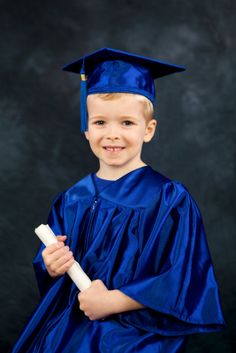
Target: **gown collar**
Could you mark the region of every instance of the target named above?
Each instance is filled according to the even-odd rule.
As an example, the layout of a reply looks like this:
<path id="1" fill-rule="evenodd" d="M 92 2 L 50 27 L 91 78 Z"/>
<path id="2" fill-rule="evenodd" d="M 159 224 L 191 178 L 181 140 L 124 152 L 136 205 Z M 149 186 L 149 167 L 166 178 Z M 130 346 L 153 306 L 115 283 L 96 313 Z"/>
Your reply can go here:
<path id="1" fill-rule="evenodd" d="M 91 173 L 80 181 L 72 188 L 75 193 L 81 198 L 101 198 L 114 203 L 124 205 L 128 207 L 145 207 L 147 203 L 153 198 L 153 193 L 159 190 L 161 186 L 169 180 L 159 173 L 155 171 L 149 166 L 144 166 L 134 170 L 115 180 L 110 183 L 99 192 L 97 191 L 93 176 L 93 173 Z"/>

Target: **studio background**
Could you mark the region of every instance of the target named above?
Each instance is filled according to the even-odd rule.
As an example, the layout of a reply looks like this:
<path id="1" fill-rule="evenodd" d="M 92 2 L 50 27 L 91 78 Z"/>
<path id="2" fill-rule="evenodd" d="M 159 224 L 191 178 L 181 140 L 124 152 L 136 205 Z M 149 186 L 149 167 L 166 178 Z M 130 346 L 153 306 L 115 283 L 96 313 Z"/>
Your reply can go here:
<path id="1" fill-rule="evenodd" d="M 110 0 L 33 1 L 27 0 L 16 1 L 0 0 L 0 58 L 1 62 L 0 79 L 0 289 L 0 353 L 10 352 L 13 344 L 39 301 L 39 295 L 32 265 L 32 261 L 40 244 L 34 233 L 34 227 L 46 222 L 51 202 L 58 192 L 66 189 L 88 173 L 97 169 L 97 163 L 89 149 L 88 143 L 79 131 L 79 76 L 63 72 L 59 68 L 69 61 L 105 46 L 128 51 L 186 66 L 188 71 L 161 79 L 156 82 L 157 94 L 156 114 L 159 123 L 157 135 L 152 142 L 145 146 L 143 157 L 144 161 L 163 174 L 184 183 L 199 205 L 203 216 L 209 245 L 219 285 L 227 327 L 225 332 L 193 335 L 188 345 L 187 353 L 233 353 L 235 325 L 236 290 L 235 281 L 236 266 L 235 247 L 235 197 L 234 173 L 235 144 L 233 138 L 235 131 L 235 11 L 235 2 L 229 0 L 201 1 L 197 0 L 181 1 L 170 0 L 166 1 L 121 0 L 117 3 Z"/>

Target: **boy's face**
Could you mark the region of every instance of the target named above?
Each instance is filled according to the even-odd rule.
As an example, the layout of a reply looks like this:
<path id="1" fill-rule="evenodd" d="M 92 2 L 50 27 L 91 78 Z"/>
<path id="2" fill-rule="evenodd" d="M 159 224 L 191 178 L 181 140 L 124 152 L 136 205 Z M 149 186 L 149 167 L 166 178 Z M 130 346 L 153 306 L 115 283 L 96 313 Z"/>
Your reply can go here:
<path id="1" fill-rule="evenodd" d="M 152 138 L 154 134 L 156 126 L 156 120 L 153 119 L 148 121 L 144 114 L 144 107 L 143 103 L 139 101 L 131 94 L 122 96 L 119 98 L 111 100 L 104 100 L 96 95 L 90 94 L 87 99 L 88 117 L 88 130 L 84 133 L 89 142 L 93 152 L 99 160 L 100 164 L 100 176 L 106 174 L 113 169 L 119 169 L 119 173 L 131 171 L 145 164 L 141 160 L 141 154 L 143 142 L 149 142 Z"/>

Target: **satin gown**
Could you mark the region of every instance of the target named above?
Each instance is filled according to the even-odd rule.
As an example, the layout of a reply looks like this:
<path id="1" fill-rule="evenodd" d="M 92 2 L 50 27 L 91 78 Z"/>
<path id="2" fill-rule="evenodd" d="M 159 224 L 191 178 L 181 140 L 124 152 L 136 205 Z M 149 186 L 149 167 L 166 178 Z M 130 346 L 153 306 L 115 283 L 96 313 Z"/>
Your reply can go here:
<path id="1" fill-rule="evenodd" d="M 107 183 L 99 192 L 94 181 L 94 175 L 90 174 L 66 191 L 58 195 L 52 206 L 48 222 L 56 234 L 66 234 L 68 238 L 67 243 L 73 252 L 76 259 L 92 280 L 101 279 L 109 289 L 118 289 L 142 304 L 147 308 L 113 315 L 104 320 L 90 321 L 79 308 L 77 296 L 78 290 L 67 275 L 52 279 L 47 273 L 41 255 L 43 245 L 33 262 L 42 299 L 29 321 L 13 349 L 13 353 L 156 353 L 172 353 L 183 352 L 186 335 L 199 332 L 221 331 L 224 325 L 217 285 L 205 235 L 204 228 L 198 207 L 187 190 L 181 183 L 169 179 L 145 165 L 114 181 Z"/>

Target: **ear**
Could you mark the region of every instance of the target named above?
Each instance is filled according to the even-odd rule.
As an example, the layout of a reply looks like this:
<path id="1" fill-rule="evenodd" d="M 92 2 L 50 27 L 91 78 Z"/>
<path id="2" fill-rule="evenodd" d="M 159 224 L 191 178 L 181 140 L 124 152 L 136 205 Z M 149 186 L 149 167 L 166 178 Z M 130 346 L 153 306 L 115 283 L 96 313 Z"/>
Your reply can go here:
<path id="1" fill-rule="evenodd" d="M 144 137 L 144 142 L 150 142 L 154 135 L 156 130 L 157 124 L 157 120 L 153 119 L 151 120 L 147 123 L 146 130 Z"/>
<path id="2" fill-rule="evenodd" d="M 87 140 L 89 140 L 89 135 L 88 131 L 85 131 L 84 134 Z"/>

